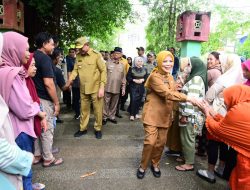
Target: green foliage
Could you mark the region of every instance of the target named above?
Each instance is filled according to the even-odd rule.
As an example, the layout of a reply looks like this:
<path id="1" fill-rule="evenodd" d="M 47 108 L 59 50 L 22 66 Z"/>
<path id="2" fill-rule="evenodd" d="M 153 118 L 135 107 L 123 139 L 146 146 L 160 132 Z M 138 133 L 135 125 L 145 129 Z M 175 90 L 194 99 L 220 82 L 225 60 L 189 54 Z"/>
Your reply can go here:
<path id="1" fill-rule="evenodd" d="M 221 34 L 218 32 L 213 32 L 215 33 L 210 33 L 209 37 L 209 41 L 207 42 L 203 42 L 202 45 L 201 54 L 206 54 L 204 53 L 215 51 L 223 48 L 225 44 L 224 43 L 221 39 Z"/>
<path id="2" fill-rule="evenodd" d="M 47 10 L 51 10 L 53 6 L 54 2 L 53 1 L 43 0 L 27 0 L 24 2 L 30 3 L 28 4 L 36 8 L 37 12 L 41 15 L 39 16 L 52 16 L 52 12 Z"/>
<path id="3" fill-rule="evenodd" d="M 147 50 L 153 50 L 157 52 L 171 46 L 175 47 L 179 47 L 181 45 L 175 41 L 176 33 L 176 23 L 178 15 L 186 10 L 190 10 L 197 11 L 200 4 L 205 5 L 205 1 L 190 2 L 189 0 L 140 0 L 145 5 L 147 5 L 150 13 L 150 18 L 148 26 L 146 30 L 147 46 Z"/>
<path id="4" fill-rule="evenodd" d="M 250 15 L 245 13 L 240 12 L 231 10 L 228 8 L 223 7 L 219 6 L 216 6 L 212 14 L 212 15 L 216 15 L 220 16 L 220 20 L 217 24 L 215 32 L 211 32 L 209 37 L 209 41 L 204 43 L 202 43 L 202 53 L 223 49 L 226 45 L 228 40 L 229 41 L 234 42 L 238 40 L 237 38 L 238 38 L 237 34 L 239 33 L 241 34 L 250 29 L 250 22 L 248 19 Z"/>
<path id="5" fill-rule="evenodd" d="M 131 7 L 129 0 L 24 0 L 28 5 L 32 6 L 39 16 L 41 21 L 39 24 L 43 25 L 45 29 L 54 34 L 59 35 L 65 46 L 67 46 L 73 42 L 77 38 L 84 35 L 88 36 L 99 41 L 105 42 L 109 42 L 117 28 L 122 28 L 129 17 L 130 19 Z"/>
<path id="6" fill-rule="evenodd" d="M 148 26 L 146 30 L 147 44 L 147 50 L 153 50 L 157 52 L 171 46 L 178 47 L 180 44 L 176 42 L 175 38 L 176 30 L 176 26 L 177 16 L 186 10 L 199 11 L 212 9 L 212 17 L 218 18 L 218 22 L 216 28 L 216 30 L 211 32 L 209 37 L 209 41 L 202 43 L 202 53 L 223 49 L 226 45 L 228 41 L 234 42 L 238 40 L 237 34 L 242 33 L 249 32 L 250 24 L 249 18 L 250 14 L 231 10 L 228 8 L 220 6 L 214 6 L 208 3 L 208 1 L 202 0 L 146 0 L 140 0 L 145 5 L 147 5 L 150 13 L 150 18 Z M 248 43 L 250 42 L 246 41 L 242 46 L 238 45 L 238 52 L 240 53 L 250 55 L 246 52 L 248 52 Z"/>
<path id="7" fill-rule="evenodd" d="M 243 44 L 239 45 L 238 46 L 237 52 L 238 54 L 243 56 L 248 59 L 250 59 L 250 37 L 249 34 L 247 39 Z"/>

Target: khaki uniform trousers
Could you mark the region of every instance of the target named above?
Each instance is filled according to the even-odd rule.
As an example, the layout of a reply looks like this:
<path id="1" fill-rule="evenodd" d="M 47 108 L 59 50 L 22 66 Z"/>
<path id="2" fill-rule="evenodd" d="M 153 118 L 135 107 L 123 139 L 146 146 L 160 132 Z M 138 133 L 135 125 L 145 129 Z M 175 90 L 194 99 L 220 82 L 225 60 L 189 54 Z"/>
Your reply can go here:
<path id="1" fill-rule="evenodd" d="M 80 131 L 82 131 L 87 130 L 90 114 L 90 107 L 91 103 L 93 104 L 94 114 L 96 120 L 94 125 L 94 129 L 97 131 L 101 131 L 102 126 L 102 122 L 103 104 L 103 98 L 98 98 L 98 93 L 88 94 L 81 93 L 81 112 L 80 127 Z"/>
<path id="2" fill-rule="evenodd" d="M 168 128 L 165 128 L 153 126 L 145 124 L 144 125 L 144 130 L 145 134 L 144 145 L 142 153 L 142 157 L 140 167 L 145 170 L 146 170 L 147 167 L 150 160 L 151 160 L 151 164 L 155 167 L 159 167 L 159 164 L 162 154 L 166 141 L 167 136 Z"/>
<path id="3" fill-rule="evenodd" d="M 106 92 L 105 91 L 104 100 L 104 104 L 103 115 L 103 119 L 107 119 L 108 118 L 113 120 L 114 119 L 115 119 L 116 110 L 120 95 L 121 94 L 117 94 Z"/>
<path id="4" fill-rule="evenodd" d="M 46 131 L 46 132 L 41 133 L 41 136 L 36 139 L 34 145 L 35 150 L 34 153 L 35 156 L 41 156 L 42 154 L 43 159 L 48 161 L 53 159 L 52 148 L 53 142 L 54 128 L 53 123 L 54 117 L 53 112 L 54 114 L 54 106 L 53 102 L 47 100 L 41 99 L 40 100 L 41 104 L 44 112 L 46 112 L 46 118 L 48 126 L 48 128 Z"/>
<path id="5" fill-rule="evenodd" d="M 176 111 L 175 110 L 173 115 L 174 121 L 173 120 L 172 124 L 169 128 L 168 134 L 167 137 L 167 141 L 166 145 L 170 150 L 175 151 L 181 151 L 182 149 L 181 141 L 180 136 L 179 118 L 179 117 L 179 110 Z"/>
<path id="6" fill-rule="evenodd" d="M 183 153 L 185 160 L 185 164 L 190 164 L 190 165 L 194 164 L 195 152 L 195 137 L 193 124 L 189 123 L 188 123 L 186 127 L 180 127 L 181 141 Z"/>

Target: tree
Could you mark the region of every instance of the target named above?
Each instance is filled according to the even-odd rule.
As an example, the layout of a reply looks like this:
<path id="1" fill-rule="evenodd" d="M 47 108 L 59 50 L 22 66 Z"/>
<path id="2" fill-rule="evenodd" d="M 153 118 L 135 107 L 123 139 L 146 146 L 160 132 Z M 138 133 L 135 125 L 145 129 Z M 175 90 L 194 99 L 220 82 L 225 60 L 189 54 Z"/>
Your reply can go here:
<path id="1" fill-rule="evenodd" d="M 238 37 L 237 35 L 238 33 L 242 34 L 244 30 L 245 31 L 249 30 L 250 24 L 249 18 L 250 14 L 237 11 L 234 11 L 228 8 L 220 6 L 215 6 L 213 13 L 214 17 L 216 15 L 220 17 L 216 27 L 215 31 L 210 33 L 209 40 L 210 41 L 202 43 L 202 53 L 204 53 L 218 50 L 223 49 L 227 45 L 227 41 L 236 42 L 238 41 Z"/>
<path id="2" fill-rule="evenodd" d="M 243 56 L 248 59 L 250 59 L 250 37 L 249 34 L 246 40 L 243 44 L 239 44 L 237 49 L 237 53 L 242 56 Z"/>
<path id="3" fill-rule="evenodd" d="M 144 5 L 147 5 L 150 13 L 150 18 L 148 26 L 146 30 L 147 44 L 147 50 L 153 50 L 157 52 L 171 46 L 176 47 L 180 45 L 175 41 L 176 34 L 176 22 L 178 15 L 186 10 L 190 10 L 194 11 L 199 10 L 199 7 L 207 5 L 206 1 L 195 1 L 191 2 L 187 0 L 141 0 Z"/>
<path id="4" fill-rule="evenodd" d="M 130 16 L 131 10 L 131 6 L 128 0 L 23 0 L 25 7 L 25 34 L 32 39 L 34 35 L 41 31 L 48 31 L 53 34 L 59 36 L 64 43 L 64 45 L 68 45 L 78 37 L 84 35 L 92 37 L 95 39 L 100 39 L 105 42 L 113 35 L 116 28 L 122 28 L 127 20 Z"/>

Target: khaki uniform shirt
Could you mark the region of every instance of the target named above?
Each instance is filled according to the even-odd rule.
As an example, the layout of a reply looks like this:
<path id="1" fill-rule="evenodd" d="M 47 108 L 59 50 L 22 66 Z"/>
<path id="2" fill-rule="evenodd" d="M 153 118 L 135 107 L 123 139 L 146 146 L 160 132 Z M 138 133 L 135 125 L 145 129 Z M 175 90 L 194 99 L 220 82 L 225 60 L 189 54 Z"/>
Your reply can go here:
<path id="1" fill-rule="evenodd" d="M 127 59 L 125 59 L 122 57 L 120 61 L 120 62 L 124 64 L 124 66 L 126 73 L 125 72 L 126 76 L 130 67 L 130 65 L 128 63 Z"/>
<path id="2" fill-rule="evenodd" d="M 186 101 L 187 97 L 186 95 L 175 90 L 175 83 L 172 75 L 162 75 L 158 72 L 154 72 L 148 77 L 149 87 L 147 90 L 147 94 L 146 99 L 143 110 L 142 119 L 145 124 L 154 126 L 167 128 L 171 125 L 172 121 L 173 105 L 174 101 Z"/>
<path id="3" fill-rule="evenodd" d="M 70 76 L 70 80 L 74 80 L 75 79 L 77 75 L 79 75 L 80 83 L 80 91 L 81 93 L 90 94 L 98 92 L 99 88 L 105 86 L 107 79 L 107 74 L 105 61 L 103 59 L 100 53 L 92 49 L 90 49 L 87 53 L 87 54 L 83 56 L 79 54 L 78 54 L 76 58 L 76 62 L 74 66 L 74 68 L 71 75 Z"/>
<path id="4" fill-rule="evenodd" d="M 126 83 L 126 72 L 124 66 L 124 64 L 120 62 L 118 63 L 112 62 L 114 61 L 110 61 L 106 63 L 107 67 L 107 83 L 105 87 L 105 92 L 113 93 L 115 94 L 119 94 L 120 92 L 121 87 L 122 87 L 124 91 Z"/>
<path id="5" fill-rule="evenodd" d="M 155 67 L 156 66 L 152 63 L 145 63 L 144 66 L 144 68 L 146 68 L 148 75 L 152 72 Z"/>

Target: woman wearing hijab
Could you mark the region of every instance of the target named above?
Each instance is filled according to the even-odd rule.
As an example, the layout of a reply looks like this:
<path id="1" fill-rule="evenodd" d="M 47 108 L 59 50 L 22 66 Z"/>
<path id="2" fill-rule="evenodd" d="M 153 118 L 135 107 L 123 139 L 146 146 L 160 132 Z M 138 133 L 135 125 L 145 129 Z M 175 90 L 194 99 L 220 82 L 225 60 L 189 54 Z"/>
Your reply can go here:
<path id="1" fill-rule="evenodd" d="M 1 57 L 2 59 L 2 63 L 0 66 L 0 94 L 8 106 L 10 111 L 10 116 L 14 131 L 15 139 L 16 143 L 21 149 L 29 152 L 33 152 L 34 139 L 37 137 L 34 130 L 34 116 L 39 115 L 42 119 L 46 116 L 45 112 L 40 112 L 40 107 L 38 103 L 33 101 L 31 97 L 27 88 L 25 80 L 26 72 L 22 65 L 27 63 L 30 56 L 29 50 L 28 39 L 25 37 L 15 32 L 7 32 L 3 34 L 3 48 Z M 31 170 L 27 177 L 23 177 L 23 186 L 24 190 L 32 190 L 32 172 Z"/>
<path id="2" fill-rule="evenodd" d="M 189 103 L 180 103 L 179 110 L 179 121 L 182 149 L 185 161 L 185 164 L 180 165 L 175 167 L 176 170 L 181 171 L 193 171 L 194 169 L 195 145 L 195 135 L 200 134 L 204 123 L 204 116 L 199 109 L 199 108 Z M 200 58 L 196 57 L 192 57 L 187 59 L 190 61 L 183 61 L 188 58 L 181 59 L 181 68 L 180 66 L 181 71 L 184 71 L 189 74 L 187 78 L 187 82 L 185 84 L 182 89 L 182 93 L 186 94 L 186 95 L 201 99 L 205 98 L 205 92 L 207 89 L 207 70 L 204 64 Z"/>
<path id="3" fill-rule="evenodd" d="M 21 190 L 23 186 L 22 181 L 22 176 L 27 176 L 31 168 L 33 156 L 30 152 L 23 151 L 16 145 L 15 140 L 14 133 L 10 119 L 9 114 L 9 109 L 1 95 L 0 96 L 0 152 L 0 189 L 17 190 Z M 3 41 L 3 37 L 0 32 L 0 54 L 2 53 Z M 0 66 L 2 61 L 0 59 Z"/>
<path id="4" fill-rule="evenodd" d="M 228 88 L 226 88 L 223 92 L 224 101 L 227 109 L 227 114 L 223 117 L 222 115 L 218 114 L 207 104 L 203 108 L 205 113 L 207 117 L 206 122 L 206 127 L 210 133 L 221 141 L 225 143 L 230 146 L 238 152 L 237 157 L 237 162 L 236 166 L 233 170 L 230 177 L 230 190 L 246 190 L 250 189 L 250 132 L 250 119 L 249 115 L 250 105 L 250 90 L 249 86 L 243 85 L 235 85 Z"/>
<path id="5" fill-rule="evenodd" d="M 206 99 L 210 105 L 212 105 L 213 109 L 217 112 L 224 116 L 226 115 L 226 110 L 223 97 L 221 95 L 224 89 L 238 83 L 242 83 L 243 81 L 242 73 L 240 64 L 240 60 L 239 56 L 232 54 L 222 54 L 220 57 L 222 68 L 223 73 L 209 89 L 206 94 Z M 208 169 L 206 170 L 199 169 L 196 174 L 203 179 L 211 183 L 216 183 L 215 174 L 220 177 L 223 177 L 223 173 L 225 166 L 225 162 L 227 161 L 228 153 L 228 146 L 224 143 L 214 137 L 207 131 L 208 147 L 207 145 L 208 161 Z M 215 167 L 218 159 L 219 154 L 219 162 L 218 167 Z M 229 173 L 231 172 L 226 172 Z"/>
<path id="6" fill-rule="evenodd" d="M 247 78 L 247 80 L 244 84 L 248 86 L 250 86 L 250 59 L 249 59 L 245 61 L 244 61 L 241 66 L 242 66 L 243 76 L 246 80 Z"/>
<path id="7" fill-rule="evenodd" d="M 33 155 L 29 152 L 23 151 L 16 145 L 12 126 L 9 115 L 9 109 L 0 94 L 0 113 L 1 111 L 0 118 L 0 189 L 13 190 L 19 190 L 23 189 L 22 176 L 27 176 L 30 171 L 33 159 Z"/>
<path id="8" fill-rule="evenodd" d="M 145 90 L 144 88 L 144 84 L 146 80 L 147 76 L 147 72 L 145 68 L 143 66 L 143 58 L 141 57 L 136 57 L 135 60 L 135 67 L 130 67 L 126 78 L 129 84 L 130 90 L 130 104 L 128 110 L 128 111 L 130 114 L 130 120 L 133 121 L 134 121 L 135 118 L 138 119 L 140 118 L 139 111 L 139 109 L 141 105 L 141 101 Z"/>
<path id="9" fill-rule="evenodd" d="M 159 168 L 159 164 L 166 140 L 168 129 L 172 121 L 173 101 L 183 101 L 195 102 L 195 99 L 189 97 L 184 94 L 179 92 L 175 90 L 175 85 L 173 77 L 170 73 L 174 64 L 174 58 L 172 54 L 168 51 L 161 51 L 157 56 L 157 61 L 158 65 L 152 72 L 146 81 L 145 86 L 147 89 L 147 94 L 146 99 L 143 110 L 142 119 L 144 127 L 145 136 L 141 162 L 139 167 L 137 171 L 137 177 L 141 180 L 144 176 L 149 163 L 151 160 L 151 169 L 155 177 L 161 177 L 161 172 Z"/>
<path id="10" fill-rule="evenodd" d="M 222 71 L 220 60 L 220 53 L 214 51 L 210 53 L 207 58 L 207 72 L 208 84 L 208 88 L 210 88 L 215 82 L 220 75 L 221 77 Z M 206 129 L 204 126 L 202 136 L 198 136 L 198 145 L 196 155 L 201 156 L 206 156 L 207 141 L 206 134 Z"/>
<path id="11" fill-rule="evenodd" d="M 36 74 L 35 60 L 34 61 L 33 53 L 30 53 L 30 57 L 27 63 L 23 65 L 26 70 L 27 74 L 25 79 L 27 88 L 28 88 L 29 92 L 30 95 L 33 101 L 38 103 L 40 106 L 40 101 L 38 96 L 37 93 L 34 82 L 33 83 L 32 76 L 33 78 Z M 41 119 L 37 114 L 34 118 L 34 130 L 37 137 L 40 137 L 41 135 L 42 130 L 45 131 L 46 131 L 47 127 L 47 123 L 45 117 L 42 121 Z"/>

